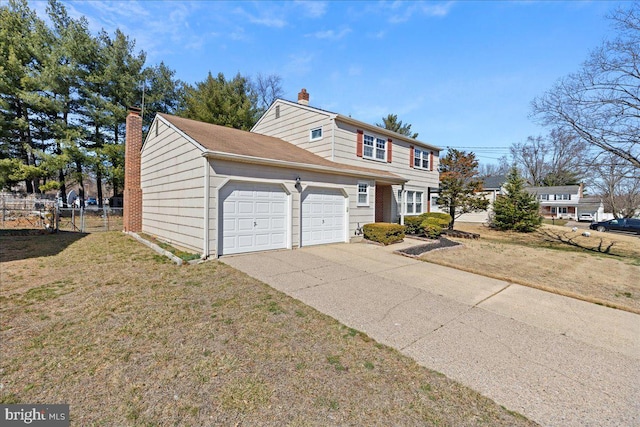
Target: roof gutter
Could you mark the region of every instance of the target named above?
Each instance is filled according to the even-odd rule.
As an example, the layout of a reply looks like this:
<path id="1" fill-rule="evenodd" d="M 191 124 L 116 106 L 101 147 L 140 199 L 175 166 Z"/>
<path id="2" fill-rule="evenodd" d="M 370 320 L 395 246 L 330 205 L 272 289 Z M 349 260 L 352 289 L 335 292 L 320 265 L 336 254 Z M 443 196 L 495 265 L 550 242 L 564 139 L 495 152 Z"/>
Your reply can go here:
<path id="1" fill-rule="evenodd" d="M 226 160 L 236 162 L 265 165 L 276 167 L 301 169 L 325 173 L 329 172 L 334 174 L 346 176 L 351 176 L 374 179 L 394 184 L 403 184 L 410 180 L 397 176 L 382 175 L 349 169 L 343 169 L 329 166 L 308 164 L 274 159 L 263 158 L 216 151 L 207 150 L 202 153 L 202 156 L 212 159 Z"/>
<path id="2" fill-rule="evenodd" d="M 359 127 L 364 127 L 372 131 L 376 132 L 385 133 L 394 137 L 394 138 L 403 140 L 412 144 L 416 144 L 430 149 L 434 151 L 442 151 L 443 148 L 417 140 L 387 129 L 376 126 L 354 119 L 350 117 L 338 114 L 335 118 L 339 120 L 350 124 Z"/>

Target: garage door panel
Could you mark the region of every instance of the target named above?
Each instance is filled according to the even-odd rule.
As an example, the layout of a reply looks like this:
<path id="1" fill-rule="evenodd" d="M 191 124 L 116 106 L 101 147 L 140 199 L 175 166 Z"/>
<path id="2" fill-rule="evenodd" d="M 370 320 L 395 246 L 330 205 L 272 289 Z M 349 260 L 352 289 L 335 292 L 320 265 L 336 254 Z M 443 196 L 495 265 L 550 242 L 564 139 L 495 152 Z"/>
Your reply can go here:
<path id="1" fill-rule="evenodd" d="M 237 225 L 237 226 L 233 228 L 234 231 L 243 232 L 252 231 L 254 228 L 254 222 L 252 218 L 237 218 L 235 221 Z"/>
<path id="2" fill-rule="evenodd" d="M 238 201 L 237 204 L 237 212 L 240 214 L 252 214 L 254 211 L 254 203 L 250 201 Z"/>
<path id="3" fill-rule="evenodd" d="M 222 247 L 221 254 L 229 254 L 272 249 L 287 248 L 288 201 L 287 196 L 283 189 L 277 185 L 246 183 L 229 183 L 220 192 L 222 203 L 222 228 L 221 233 Z"/>
<path id="4" fill-rule="evenodd" d="M 340 242 L 345 240 L 345 233 L 344 228 L 346 211 L 345 206 L 345 198 L 341 191 L 337 190 L 323 189 L 309 189 L 307 193 L 303 195 L 302 208 L 302 219 L 301 223 L 302 233 L 302 245 L 310 245 Z"/>

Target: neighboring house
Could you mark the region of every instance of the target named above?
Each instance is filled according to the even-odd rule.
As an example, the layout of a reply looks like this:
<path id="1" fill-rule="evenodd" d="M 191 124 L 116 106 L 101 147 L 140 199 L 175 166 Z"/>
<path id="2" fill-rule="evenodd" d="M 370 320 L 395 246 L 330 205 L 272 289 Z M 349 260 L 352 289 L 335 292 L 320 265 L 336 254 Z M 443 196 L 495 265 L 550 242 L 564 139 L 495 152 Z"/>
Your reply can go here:
<path id="1" fill-rule="evenodd" d="M 402 216 L 420 214 L 428 211 L 430 204 L 430 189 L 437 189 L 439 184 L 438 162 L 440 148 L 397 133 L 338 114 L 309 106 L 309 94 L 303 89 L 298 95 L 298 102 L 277 99 L 258 121 L 251 131 L 255 133 L 277 137 L 328 160 L 347 165 L 365 167 L 395 174 L 404 178 L 404 183 L 391 184 L 383 180 L 376 180 L 368 190 L 375 209 L 375 217 L 367 222 L 402 222 Z"/>
<path id="2" fill-rule="evenodd" d="M 419 212 L 425 211 L 427 188 L 438 184 L 437 161 L 438 148 L 359 122 L 333 115 L 333 121 L 327 124 L 316 114 L 332 114 L 306 106 L 298 112 L 299 120 L 286 119 L 292 134 L 276 137 L 218 126 L 165 114 L 157 114 L 143 143 L 139 111 L 132 110 L 127 118 L 124 231 L 142 231 L 181 248 L 201 253 L 206 257 L 263 250 L 282 249 L 336 242 L 348 242 L 359 233 L 364 224 L 382 220 L 389 221 L 403 220 L 404 211 Z M 295 103 L 277 100 L 264 116 L 274 115 L 276 105 L 282 118 L 295 113 Z M 296 127 L 316 144 L 309 148 L 293 137 Z M 409 167 L 415 164 L 416 149 L 420 151 L 421 167 Z M 263 115 L 255 130 L 268 121 Z M 325 152 L 317 149 L 318 145 L 327 145 Z M 309 118 L 318 120 L 318 124 L 311 125 Z M 369 143 L 369 136 L 375 138 L 373 147 Z M 405 207 L 402 211 L 397 210 L 400 203 Z"/>
<path id="3" fill-rule="evenodd" d="M 604 205 L 600 197 L 592 196 L 581 198 L 578 203 L 578 217 L 582 214 L 591 214 L 594 221 L 602 221 L 614 218 L 613 214 L 609 213 L 605 213 Z"/>
<path id="4" fill-rule="evenodd" d="M 482 193 L 490 202 L 488 209 L 478 212 L 474 212 L 463 214 L 459 217 L 455 220 L 461 222 L 482 223 L 486 223 L 489 221 L 493 204 L 498 196 L 505 194 L 504 185 L 507 179 L 505 175 L 498 175 L 494 176 L 482 177 L 483 183 Z M 433 212 L 444 212 L 441 207 L 437 204 L 438 200 L 437 193 L 432 196 L 430 211 Z"/>
<path id="5" fill-rule="evenodd" d="M 557 218 L 578 220 L 580 202 L 583 197 L 583 184 L 578 185 L 560 186 L 538 187 L 526 187 L 525 190 L 536 196 L 540 203 L 540 211 L 542 216 L 546 218 Z"/>

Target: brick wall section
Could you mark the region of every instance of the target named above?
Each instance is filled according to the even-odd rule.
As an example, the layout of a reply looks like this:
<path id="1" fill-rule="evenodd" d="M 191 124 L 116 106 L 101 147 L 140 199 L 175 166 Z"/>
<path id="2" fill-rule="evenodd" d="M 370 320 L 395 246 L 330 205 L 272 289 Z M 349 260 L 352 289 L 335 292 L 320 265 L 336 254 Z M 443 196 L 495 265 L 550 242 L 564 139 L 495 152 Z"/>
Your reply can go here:
<path id="1" fill-rule="evenodd" d="M 125 176 L 123 200 L 124 208 L 123 217 L 124 231 L 137 232 L 142 231 L 142 208 L 141 169 L 142 126 L 142 118 L 140 114 L 140 109 L 132 107 L 126 119 L 125 160 Z"/>

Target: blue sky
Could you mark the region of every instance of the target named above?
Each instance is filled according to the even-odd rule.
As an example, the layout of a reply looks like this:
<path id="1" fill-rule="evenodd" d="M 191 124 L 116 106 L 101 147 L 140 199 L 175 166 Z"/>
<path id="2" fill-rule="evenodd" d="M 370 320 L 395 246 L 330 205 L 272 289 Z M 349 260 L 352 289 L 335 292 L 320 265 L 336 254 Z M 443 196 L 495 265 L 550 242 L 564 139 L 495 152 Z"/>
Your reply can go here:
<path id="1" fill-rule="evenodd" d="M 164 62 L 176 72 L 179 79 L 192 84 L 205 79 L 209 71 L 231 77 L 237 73 L 254 77 L 257 73 L 281 75 L 286 99 L 296 100 L 298 91 L 304 87 L 310 94 L 310 104 L 370 123 L 380 122 L 383 116 L 393 113 L 419 133 L 420 140 L 443 147 L 463 147 L 476 152 L 482 163 L 490 163 L 507 152 L 510 145 L 547 132 L 529 118 L 531 100 L 549 89 L 558 78 L 578 70 L 590 51 L 613 34 L 610 21 L 605 18 L 620 3 L 609 1 L 520 1 L 398 2 L 376 1 L 282 2 L 252 1 L 232 2 L 210 1 L 63 1 L 72 17 L 86 16 L 93 32 L 103 28 L 111 34 L 117 27 L 136 41 L 136 50 L 146 50 L 148 65 Z M 47 2 L 31 0 L 30 5 L 43 17 Z"/>

